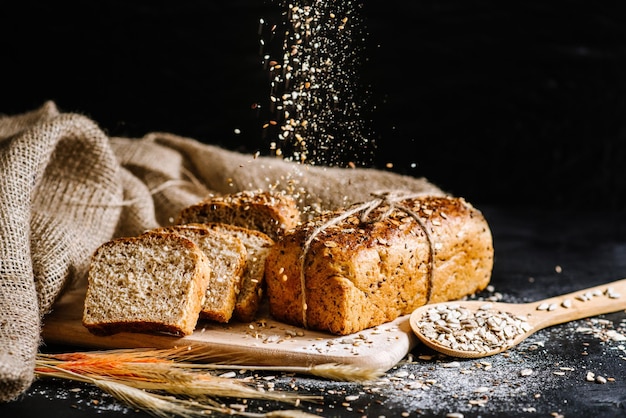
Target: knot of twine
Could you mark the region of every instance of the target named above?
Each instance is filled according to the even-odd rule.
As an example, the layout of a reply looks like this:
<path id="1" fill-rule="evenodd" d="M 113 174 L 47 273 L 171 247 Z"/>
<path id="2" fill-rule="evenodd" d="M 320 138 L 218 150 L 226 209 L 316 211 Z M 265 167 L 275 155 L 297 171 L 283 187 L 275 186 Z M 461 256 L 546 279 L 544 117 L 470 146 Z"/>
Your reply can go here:
<path id="1" fill-rule="evenodd" d="M 412 217 L 424 232 L 427 240 L 429 254 L 427 278 L 427 287 L 426 304 L 430 301 L 431 296 L 434 266 L 434 251 L 431 236 L 423 221 L 416 212 L 401 203 L 402 201 L 425 196 L 427 193 L 409 193 L 401 191 L 384 191 L 371 193 L 373 199 L 357 205 L 334 217 L 314 229 L 305 241 L 299 261 L 302 310 L 302 323 L 304 328 L 308 328 L 307 319 L 307 306 L 305 270 L 305 263 L 306 257 L 313 241 L 318 235 L 328 228 L 338 224 L 351 216 L 360 213 L 360 223 L 373 223 L 381 221 L 387 218 L 395 210 L 401 211 Z M 387 206 L 386 210 L 376 218 L 370 219 L 371 214 L 376 208 Z"/>

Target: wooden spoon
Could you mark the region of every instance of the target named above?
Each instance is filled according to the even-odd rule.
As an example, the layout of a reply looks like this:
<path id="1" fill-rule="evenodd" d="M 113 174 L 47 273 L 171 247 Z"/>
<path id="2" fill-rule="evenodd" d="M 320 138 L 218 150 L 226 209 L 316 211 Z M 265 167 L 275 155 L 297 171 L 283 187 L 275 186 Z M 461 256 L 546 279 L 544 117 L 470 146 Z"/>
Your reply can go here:
<path id="1" fill-rule="evenodd" d="M 426 346 L 452 357 L 467 358 L 482 358 L 502 352 L 518 344 L 526 338 L 541 329 L 566 322 L 626 309 L 626 279 L 534 302 L 522 304 L 481 301 L 459 301 L 428 304 L 417 309 L 410 315 L 410 325 L 416 335 Z"/>

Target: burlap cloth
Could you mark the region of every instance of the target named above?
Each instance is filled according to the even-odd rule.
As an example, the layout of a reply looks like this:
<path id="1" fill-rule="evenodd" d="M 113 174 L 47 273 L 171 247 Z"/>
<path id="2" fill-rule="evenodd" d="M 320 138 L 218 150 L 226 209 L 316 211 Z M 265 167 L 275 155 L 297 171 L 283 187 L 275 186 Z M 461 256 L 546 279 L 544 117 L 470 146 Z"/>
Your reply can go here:
<path id="1" fill-rule="evenodd" d="M 24 114 L 0 117 L 0 329 L 0 401 L 6 402 L 17 398 L 33 384 L 36 355 L 41 343 L 41 328 L 59 295 L 70 286 L 85 279 L 89 258 L 97 246 L 114 237 L 136 235 L 149 228 L 169 224 L 184 206 L 195 203 L 210 193 L 221 194 L 247 190 L 284 190 L 296 195 L 303 211 L 335 208 L 371 198 L 370 193 L 376 190 L 399 189 L 441 195 L 441 190 L 426 180 L 372 169 L 349 169 L 302 165 L 271 157 L 258 157 L 237 153 L 171 134 L 151 133 L 142 138 L 108 137 L 96 123 L 83 115 L 60 112 L 53 102 L 47 102 L 40 108 Z"/>

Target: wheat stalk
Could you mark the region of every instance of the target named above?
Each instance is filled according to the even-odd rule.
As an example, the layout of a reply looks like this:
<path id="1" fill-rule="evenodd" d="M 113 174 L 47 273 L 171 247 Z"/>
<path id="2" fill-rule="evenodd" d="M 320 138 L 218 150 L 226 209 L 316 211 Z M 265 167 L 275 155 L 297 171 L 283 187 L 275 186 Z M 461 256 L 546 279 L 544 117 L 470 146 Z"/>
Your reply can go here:
<path id="1" fill-rule="evenodd" d="M 350 364 L 343 364 L 334 362 L 308 366 L 277 366 L 242 364 L 201 363 L 196 366 L 189 364 L 185 365 L 188 367 L 196 367 L 208 369 L 233 370 L 238 370 L 242 369 L 260 371 L 272 371 L 289 373 L 306 374 L 338 381 L 353 381 L 360 382 L 372 380 L 382 376 L 386 372 L 382 368 L 358 366 Z M 188 346 L 169 349 L 165 349 L 160 351 L 174 361 L 195 362 L 210 359 L 205 356 L 205 347 Z"/>
<path id="2" fill-rule="evenodd" d="M 185 418 L 206 417 L 206 412 L 215 412 L 233 416 L 240 416 L 254 418 L 306 418 L 319 416 L 296 410 L 279 410 L 266 413 L 252 413 L 228 408 L 208 398 L 202 397 L 202 402 L 195 399 L 182 398 L 154 393 L 147 390 L 111 379 L 105 378 L 96 378 L 64 369 L 54 365 L 46 364 L 45 371 L 36 366 L 36 373 L 38 377 L 53 377 L 83 382 L 92 384 L 121 401 L 134 408 L 142 410 L 158 418 L 170 418 L 174 416 Z"/>
<path id="3" fill-rule="evenodd" d="M 167 349 L 124 349 L 63 354 L 56 354 L 52 356 L 43 354 L 38 355 L 40 359 L 65 361 L 69 360 L 76 361 L 83 359 L 86 363 L 80 366 L 84 368 L 92 360 L 97 364 L 99 359 L 105 361 L 111 356 L 115 363 L 122 362 L 126 364 L 150 364 L 156 372 L 159 363 L 165 366 L 169 372 L 178 367 L 187 370 L 193 369 L 202 370 L 237 370 L 272 371 L 288 373 L 306 374 L 338 381 L 351 381 L 360 382 L 373 380 L 383 375 L 385 371 L 381 368 L 357 366 L 351 364 L 329 363 L 306 366 L 278 366 L 243 364 L 205 363 L 212 360 L 212 355 L 207 353 L 205 347 L 190 346 L 178 347 Z M 102 373 L 103 367 L 98 363 L 98 372 Z M 144 369 L 143 374 L 149 372 Z"/>
<path id="4" fill-rule="evenodd" d="M 242 381 L 216 376 L 198 369 L 198 365 L 175 362 L 162 356 L 160 351 L 121 351 L 49 355 L 39 354 L 36 363 L 36 373 L 43 377 L 64 377 L 65 372 L 84 377 L 85 379 L 102 380 L 124 384 L 138 389 L 154 391 L 164 391 L 172 394 L 198 398 L 217 397 L 263 399 L 296 404 L 303 400 L 318 401 L 323 398 L 316 396 L 298 395 L 281 392 L 269 392 L 261 391 Z"/>
<path id="5" fill-rule="evenodd" d="M 299 410 L 288 410 L 274 411 L 262 414 L 240 411 L 223 406 L 216 402 L 209 400 L 204 400 L 205 403 L 191 399 L 183 399 L 151 392 L 109 379 L 98 379 L 82 375 L 71 371 L 48 365 L 51 370 L 56 370 L 56 373 L 48 372 L 37 372 L 40 377 L 44 376 L 61 378 L 93 384 L 131 407 L 142 410 L 158 418 L 170 418 L 174 416 L 185 418 L 207 417 L 207 413 L 215 412 L 233 416 L 237 415 L 252 418 L 272 418 L 276 417 L 293 418 L 318 417 Z"/>
<path id="6" fill-rule="evenodd" d="M 237 398 L 270 400 L 299 406 L 302 401 L 316 402 L 322 400 L 321 396 L 259 390 L 247 382 L 213 375 L 210 371 L 239 369 L 256 370 L 272 370 L 281 372 L 309 374 L 334 380 L 351 381 L 362 381 L 374 379 L 382 374 L 381 370 L 334 363 L 303 367 L 291 366 L 258 366 L 211 363 L 199 363 L 198 360 L 207 359 L 207 353 L 199 348 L 189 346 L 169 349 L 128 349 L 52 354 L 38 354 L 35 371 L 38 377 L 61 378 L 93 384 L 128 405 L 148 412 L 160 418 L 179 416 L 185 418 L 193 418 L 213 412 L 250 417 L 279 418 L 304 418 L 317 416 L 298 410 L 278 410 L 260 414 L 241 411 L 226 407 L 216 401 L 217 398 Z"/>
<path id="7" fill-rule="evenodd" d="M 210 365 L 200 365 L 196 367 L 211 369 L 224 370 L 239 370 L 244 369 L 258 371 L 274 371 L 286 373 L 308 374 L 311 375 L 337 381 L 345 381 L 364 382 L 374 380 L 380 377 L 384 374 L 383 370 L 376 368 L 368 368 L 356 366 L 348 364 L 329 363 L 310 366 L 262 366 L 240 365 L 223 365 L 218 364 Z"/>

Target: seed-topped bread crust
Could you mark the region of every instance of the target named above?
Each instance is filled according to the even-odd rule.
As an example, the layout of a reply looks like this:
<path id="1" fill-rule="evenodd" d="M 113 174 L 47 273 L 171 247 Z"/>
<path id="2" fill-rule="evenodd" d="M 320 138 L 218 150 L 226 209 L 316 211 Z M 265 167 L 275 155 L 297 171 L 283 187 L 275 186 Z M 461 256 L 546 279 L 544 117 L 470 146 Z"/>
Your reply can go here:
<path id="1" fill-rule="evenodd" d="M 490 280 L 493 263 L 493 249 L 491 232 L 483 214 L 461 198 L 433 196 L 422 196 L 396 202 L 393 211 L 387 203 L 374 207 L 365 220 L 361 219 L 362 213 L 355 213 L 338 222 L 336 220 L 351 210 L 324 213 L 314 220 L 303 224 L 288 233 L 274 245 L 266 261 L 266 280 L 270 312 L 276 319 L 289 323 L 342 335 L 349 334 L 387 322 L 409 313 L 425 303 L 457 299 L 485 288 Z"/>
<path id="2" fill-rule="evenodd" d="M 257 230 L 237 226 L 223 223 L 210 223 L 205 225 L 211 229 L 225 233 L 232 234 L 241 240 L 247 251 L 247 256 L 246 263 L 242 277 L 241 287 L 233 313 L 233 317 L 240 322 L 249 322 L 253 321 L 258 311 L 265 293 L 265 281 L 264 277 L 265 267 L 265 261 L 274 242 L 269 236 Z"/>
<path id="3" fill-rule="evenodd" d="M 300 222 L 301 213 L 294 198 L 284 193 L 261 191 L 245 191 L 237 193 L 226 195 L 208 197 L 199 203 L 184 208 L 175 222 L 176 224 L 195 223 L 204 223 L 219 222 L 261 231 L 275 240 L 294 227 Z"/>

